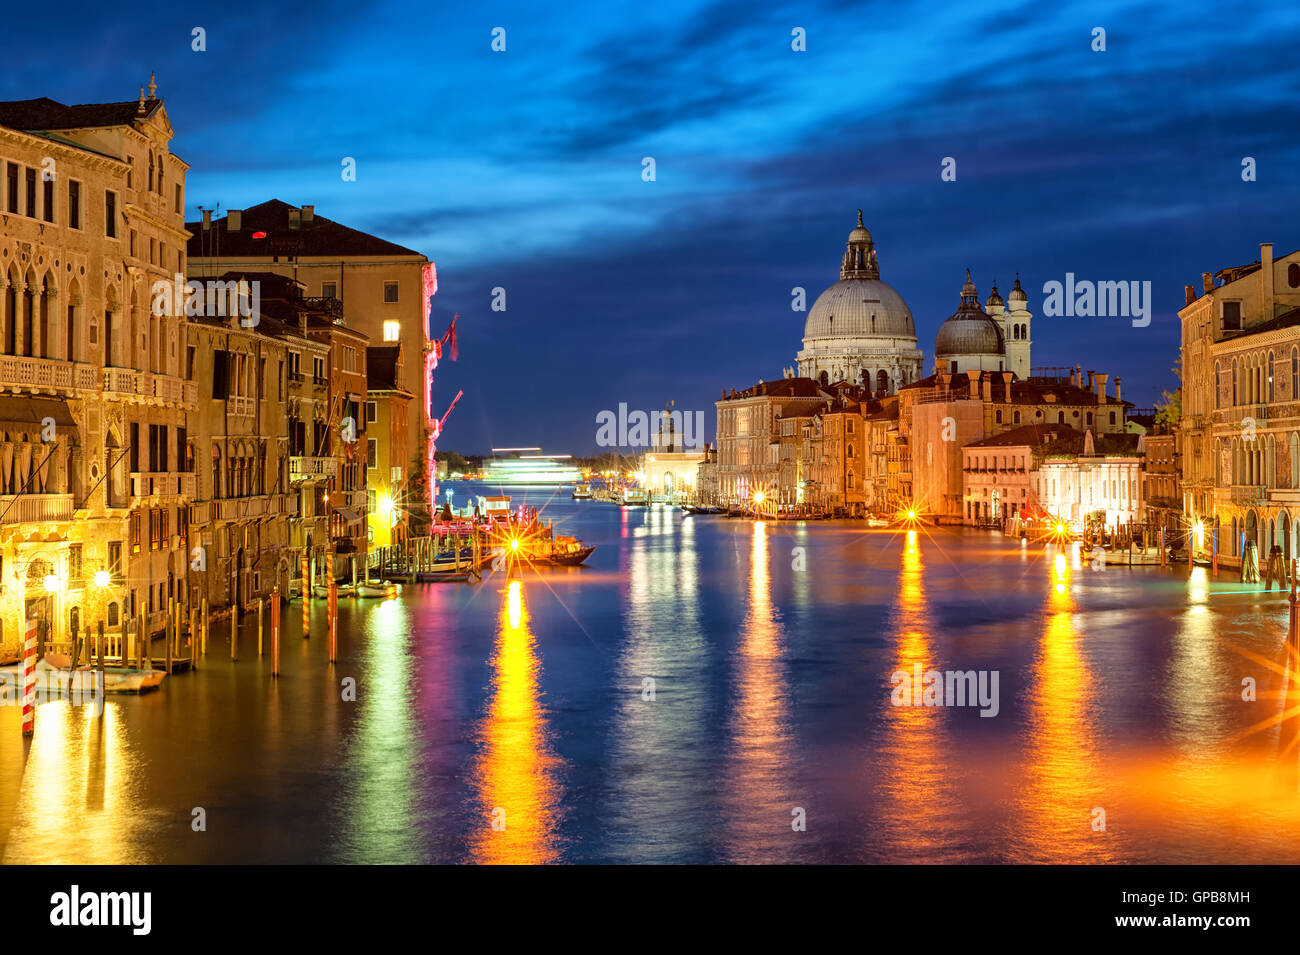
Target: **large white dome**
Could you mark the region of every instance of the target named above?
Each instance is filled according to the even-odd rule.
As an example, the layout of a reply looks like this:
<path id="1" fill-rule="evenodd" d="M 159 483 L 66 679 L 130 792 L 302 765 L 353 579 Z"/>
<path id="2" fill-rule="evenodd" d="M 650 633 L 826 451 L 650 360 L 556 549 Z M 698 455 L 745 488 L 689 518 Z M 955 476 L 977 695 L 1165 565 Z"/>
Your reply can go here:
<path id="1" fill-rule="evenodd" d="M 848 278 L 835 283 L 820 295 L 810 310 L 805 325 L 804 340 L 856 338 L 916 338 L 914 322 L 907 304 L 892 287 L 878 279 Z"/>

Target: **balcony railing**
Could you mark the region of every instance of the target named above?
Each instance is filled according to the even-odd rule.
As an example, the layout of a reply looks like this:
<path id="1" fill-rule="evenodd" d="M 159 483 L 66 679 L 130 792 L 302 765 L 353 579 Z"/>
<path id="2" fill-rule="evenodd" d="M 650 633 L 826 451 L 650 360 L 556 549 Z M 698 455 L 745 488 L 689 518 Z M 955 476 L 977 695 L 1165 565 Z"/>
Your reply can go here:
<path id="1" fill-rule="evenodd" d="M 1233 504 L 1246 505 L 1263 505 L 1267 498 L 1267 487 L 1263 485 L 1235 485 L 1230 488 L 1230 499 Z"/>
<path id="2" fill-rule="evenodd" d="M 72 494 L 23 494 L 0 496 L 0 525 L 62 521 L 70 521 L 73 516 L 74 504 Z"/>
<path id="3" fill-rule="evenodd" d="M 255 401 L 252 397 L 240 396 L 230 396 L 227 400 L 227 407 L 228 413 L 232 416 L 241 417 L 248 417 L 253 415 L 255 410 Z"/>
<path id="4" fill-rule="evenodd" d="M 290 481 L 321 480 L 336 477 L 338 472 L 338 459 L 331 457 L 297 456 L 291 456 L 289 460 Z"/>
<path id="5" fill-rule="evenodd" d="M 132 497 L 138 500 L 156 497 L 171 497 L 176 496 L 193 497 L 195 492 L 195 475 L 190 473 L 147 472 L 131 472 Z"/>
<path id="6" fill-rule="evenodd" d="M 0 357 L 0 388 L 19 388 L 73 390 L 94 390 L 96 386 L 96 367 L 87 364 L 33 357 L 6 355 Z"/>
<path id="7" fill-rule="evenodd" d="M 103 390 L 111 395 L 139 397 L 153 399 L 165 405 L 192 408 L 197 404 L 197 384 L 173 376 L 157 374 L 126 368 L 111 367 L 103 369 Z"/>

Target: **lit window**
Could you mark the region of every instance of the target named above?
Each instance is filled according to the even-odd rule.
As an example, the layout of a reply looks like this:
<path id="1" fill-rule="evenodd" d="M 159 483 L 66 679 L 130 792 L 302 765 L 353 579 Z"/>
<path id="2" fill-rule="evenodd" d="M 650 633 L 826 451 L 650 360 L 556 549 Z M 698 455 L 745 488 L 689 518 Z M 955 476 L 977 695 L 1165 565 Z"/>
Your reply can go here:
<path id="1" fill-rule="evenodd" d="M 383 341 L 398 341 L 400 334 L 400 322 L 388 320 L 383 323 Z"/>

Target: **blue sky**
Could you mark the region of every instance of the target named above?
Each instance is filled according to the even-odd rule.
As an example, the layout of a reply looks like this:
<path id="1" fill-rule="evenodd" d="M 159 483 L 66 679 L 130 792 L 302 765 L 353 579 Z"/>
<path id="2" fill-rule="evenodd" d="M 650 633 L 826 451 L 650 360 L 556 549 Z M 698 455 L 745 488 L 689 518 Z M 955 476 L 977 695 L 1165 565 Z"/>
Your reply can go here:
<path id="1" fill-rule="evenodd" d="M 719 391 L 777 377 L 798 351 L 805 316 L 789 308 L 794 285 L 814 296 L 837 279 L 840 252 L 860 206 L 876 241 L 882 276 L 910 303 L 929 372 L 935 329 L 955 309 L 966 266 L 985 297 L 994 277 L 1005 294 L 1018 270 L 1031 298 L 1035 365 L 1078 364 L 1124 378 L 1125 397 L 1145 406 L 1173 384 L 1183 290 L 1205 272 L 1257 259 L 1261 240 L 1283 254 L 1300 246 L 1296 172 L 1300 149 L 1300 6 L 1256 2 L 1231 11 L 1207 4 L 699 3 L 445 6 L 418 2 L 350 3 L 297 4 L 137 4 L 130 10 L 75 4 L 53 29 L 33 4 L 6 12 L 10 34 L 0 98 L 50 97 L 68 103 L 133 99 L 153 69 L 177 133 L 173 149 L 192 165 L 187 188 L 191 219 L 198 205 L 240 208 L 275 197 L 425 252 L 439 267 L 434 325 L 461 313 L 461 361 L 439 369 L 437 405 L 466 390 L 440 446 L 472 453 L 497 445 L 540 444 L 554 451 L 594 452 L 596 413 L 619 406 L 704 409 L 710 426 Z M 1150 328 L 1134 328 L 1124 319 L 1042 318 L 1042 285 L 1070 273 L 1095 280 L 1151 280 L 1156 304 Z M 1257 182 L 1241 181 L 1242 157 L 1256 158 Z M 357 159 L 357 181 L 341 181 L 342 157 Z M 956 158 L 957 181 L 940 181 L 940 161 Z M 206 29 L 207 52 L 191 51 L 192 27 Z M 493 27 L 506 29 L 506 53 L 490 50 Z M 642 157 L 655 157 L 657 181 L 642 181 Z M 490 310 L 495 286 L 506 288 L 507 311 Z M 791 51 L 793 28 L 806 30 L 807 52 Z M 1106 29 L 1106 52 L 1091 50 L 1093 28 Z"/>

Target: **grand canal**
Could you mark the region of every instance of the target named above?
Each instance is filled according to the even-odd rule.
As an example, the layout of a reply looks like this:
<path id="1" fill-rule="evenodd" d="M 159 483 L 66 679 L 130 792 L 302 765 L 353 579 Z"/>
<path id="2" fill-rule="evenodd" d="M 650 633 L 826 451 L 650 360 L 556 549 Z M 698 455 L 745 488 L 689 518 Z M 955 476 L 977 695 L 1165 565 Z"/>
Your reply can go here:
<path id="1" fill-rule="evenodd" d="M 34 741 L 23 747 L 17 707 L 0 707 L 0 857 L 5 863 L 388 862 L 1300 862 L 1300 812 L 1295 719 L 1281 720 L 1294 676 L 1285 652 L 1286 600 L 1199 570 L 1097 569 L 994 534 L 925 528 L 912 535 L 855 524 L 765 524 L 571 501 L 550 491 L 511 489 L 515 501 L 542 505 L 564 530 L 600 545 L 587 566 L 462 585 L 408 587 L 397 600 L 341 602 L 341 661 L 327 664 L 321 601 L 311 640 L 301 640 L 296 606 L 288 613 L 282 676 L 272 680 L 249 620 L 236 663 L 218 626 L 200 671 L 171 678 L 153 695 L 109 697 L 102 714 L 63 702 L 39 706 Z M 982 717 L 977 707 L 891 706 L 891 673 L 924 669 L 998 672 L 997 716 Z M 1254 678 L 1255 700 L 1243 700 L 1243 679 Z M 193 829 L 194 809 L 204 809 L 206 831 Z"/>

